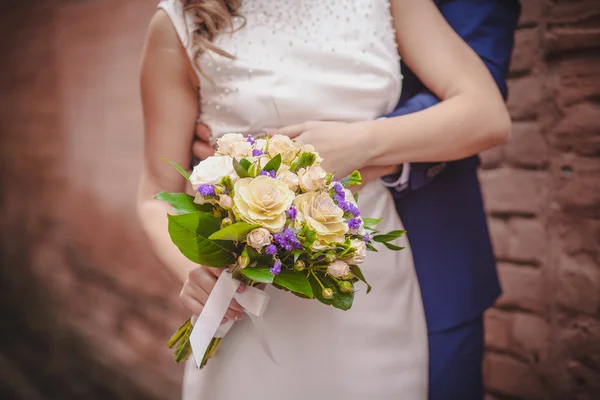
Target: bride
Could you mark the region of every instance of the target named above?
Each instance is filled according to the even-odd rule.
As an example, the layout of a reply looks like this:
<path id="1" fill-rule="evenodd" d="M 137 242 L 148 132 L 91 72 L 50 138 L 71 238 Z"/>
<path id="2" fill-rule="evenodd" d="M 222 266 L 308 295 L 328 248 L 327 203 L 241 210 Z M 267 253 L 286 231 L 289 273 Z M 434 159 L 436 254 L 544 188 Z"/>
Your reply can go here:
<path id="1" fill-rule="evenodd" d="M 390 194 L 376 178 L 400 163 L 459 159 L 507 141 L 511 124 L 502 97 L 482 62 L 448 25 L 430 0 L 163 0 L 150 26 L 142 64 L 141 83 L 146 135 L 144 172 L 141 179 L 138 210 L 141 220 L 159 258 L 185 282 L 180 296 L 184 305 L 192 314 L 199 314 L 220 271 L 194 265 L 176 250 L 168 235 L 166 215 L 170 207 L 151 199 L 159 190 L 182 191 L 186 183 L 160 159 L 165 157 L 189 166 L 195 123 L 199 119 L 209 126 L 215 138 L 229 132 L 256 134 L 272 130 L 314 145 L 324 159 L 324 168 L 342 176 L 357 168 L 372 179 L 361 188 L 359 205 L 364 216 L 384 218 L 381 231 L 403 229 Z M 242 310 L 233 300 L 225 318 L 238 320 L 217 353 L 201 371 L 188 361 L 184 381 L 183 399 L 211 400 L 250 399 L 427 399 L 427 334 L 422 302 L 408 239 L 403 240 L 404 251 L 371 253 L 361 268 L 374 289 L 366 296 L 364 289 L 358 292 L 352 309 L 345 312 L 268 288 L 272 298 L 265 317 L 277 365 L 263 353 Z M 443 100 L 438 106 L 407 116 L 384 119 L 377 118 L 395 109 L 402 87 L 398 53 L 431 91 Z M 303 121 L 345 121 L 339 123 Z"/>

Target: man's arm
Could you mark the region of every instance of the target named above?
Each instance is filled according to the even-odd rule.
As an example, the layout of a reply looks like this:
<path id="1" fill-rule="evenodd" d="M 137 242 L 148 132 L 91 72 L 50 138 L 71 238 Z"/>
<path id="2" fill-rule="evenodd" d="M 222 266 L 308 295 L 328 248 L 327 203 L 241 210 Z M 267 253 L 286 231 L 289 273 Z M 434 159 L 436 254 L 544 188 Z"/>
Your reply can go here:
<path id="1" fill-rule="evenodd" d="M 514 43 L 514 33 L 520 13 L 520 5 L 518 0 L 441 0 L 436 2 L 441 12 L 451 26 L 480 57 L 486 65 L 504 97 L 507 95 L 506 79 L 508 72 L 508 67 Z M 439 99 L 419 82 L 418 78 L 402 63 L 402 69 L 404 77 L 404 88 L 402 96 L 396 109 L 384 117 L 392 117 L 404 115 L 423 110 L 438 103 Z M 399 190 L 405 189 L 408 182 L 413 190 L 424 185 L 430 180 L 426 171 L 440 163 L 417 163 L 403 166 L 403 175 L 384 177 L 389 186 L 395 187 Z"/>

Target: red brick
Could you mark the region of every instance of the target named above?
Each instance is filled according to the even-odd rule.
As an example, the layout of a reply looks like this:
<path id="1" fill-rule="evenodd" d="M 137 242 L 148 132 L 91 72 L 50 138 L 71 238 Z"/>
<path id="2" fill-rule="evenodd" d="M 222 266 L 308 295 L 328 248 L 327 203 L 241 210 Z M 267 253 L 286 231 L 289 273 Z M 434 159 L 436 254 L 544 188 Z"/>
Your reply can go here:
<path id="1" fill-rule="evenodd" d="M 596 27 L 582 28 L 577 28 L 569 27 L 565 28 L 559 27 L 550 29 L 546 34 L 544 38 L 546 46 L 546 53 L 553 53 L 563 51 L 568 51 L 600 48 L 600 28 Z"/>
<path id="2" fill-rule="evenodd" d="M 545 17 L 550 26 L 558 25 L 586 25 L 600 17 L 600 9 L 596 0 L 562 0 L 557 1 L 553 1 L 551 6 L 547 8 Z"/>
<path id="3" fill-rule="evenodd" d="M 562 118 L 558 123 L 548 134 L 548 139 L 553 146 L 565 151 L 574 150 L 581 154 L 588 155 L 595 155 L 600 154 L 600 108 L 594 104 L 586 102 L 574 105 L 563 110 L 564 114 Z"/>
<path id="4" fill-rule="evenodd" d="M 480 154 L 481 162 L 481 168 L 486 169 L 496 168 L 500 166 L 504 162 L 506 155 L 506 146 L 497 146 L 490 149 Z"/>
<path id="5" fill-rule="evenodd" d="M 560 289 L 554 293 L 554 299 L 561 307 L 589 314 L 596 314 L 600 313 L 600 270 L 598 262 L 585 255 L 570 257 L 563 255 L 558 266 L 558 274 L 557 279 L 560 284 Z"/>
<path id="6" fill-rule="evenodd" d="M 586 100 L 600 97 L 600 55 L 592 53 L 592 54 L 569 58 L 561 59 L 556 65 L 556 73 L 559 80 L 559 86 L 558 95 L 562 106 L 568 106 Z"/>
<path id="7" fill-rule="evenodd" d="M 540 46 L 540 30 L 537 28 L 532 28 L 530 29 L 521 29 L 516 31 L 515 36 L 515 47 L 512 56 L 510 66 L 511 71 L 518 72 L 531 71 L 539 60 L 541 47 Z"/>
<path id="8" fill-rule="evenodd" d="M 598 185 L 598 177 L 600 173 L 600 159 L 596 158 L 580 157 L 573 154 L 565 154 L 565 155 L 552 161 L 560 171 L 556 176 L 555 183 L 557 191 L 556 198 L 556 203 L 561 210 L 575 216 L 583 218 L 600 218 L 600 185 Z"/>
<path id="9" fill-rule="evenodd" d="M 534 219 L 512 218 L 508 224 L 509 232 L 507 258 L 512 261 L 525 262 L 540 262 L 546 259 L 549 251 L 548 238 L 545 228 L 539 220 Z"/>
<path id="10" fill-rule="evenodd" d="M 506 263 L 499 263 L 498 268 L 498 272 L 503 292 L 502 296 L 498 300 L 496 304 L 501 307 L 517 308 L 523 310 L 541 313 L 545 310 L 545 300 L 542 290 L 543 286 L 541 270 L 529 267 L 517 266 Z"/>
<path id="11" fill-rule="evenodd" d="M 521 78 L 508 80 L 508 108 L 513 119 L 519 120 L 536 118 L 538 112 L 538 108 L 542 95 L 542 88 L 538 76 L 529 76 Z"/>
<path id="12" fill-rule="evenodd" d="M 481 171 L 480 176 L 482 182 L 482 186 L 488 212 L 499 213 L 536 214 L 542 210 L 547 203 L 551 181 L 548 173 L 543 171 L 518 170 L 507 168 L 497 170 Z"/>
<path id="13" fill-rule="evenodd" d="M 514 313 L 512 323 L 512 336 L 511 334 L 512 344 L 517 352 L 526 357 L 532 362 L 537 363 L 546 361 L 550 337 L 550 326 L 544 318 L 536 315 L 521 313 Z"/>
<path id="14" fill-rule="evenodd" d="M 495 350 L 505 351 L 509 350 L 511 346 L 512 324 L 512 315 L 511 313 L 492 308 L 484 313 L 485 335 L 485 339 L 486 347 Z"/>
<path id="15" fill-rule="evenodd" d="M 595 259 L 600 259 L 600 246 L 597 245 L 600 243 L 600 221 L 592 219 L 581 218 L 563 213 L 557 213 L 552 219 L 553 233 L 561 251 L 568 255 L 573 255 L 577 253 L 583 252 L 588 254 Z"/>
<path id="16" fill-rule="evenodd" d="M 512 137 L 507 146 L 506 152 L 508 161 L 515 166 L 532 167 L 540 168 L 545 166 L 548 161 L 548 147 L 545 140 L 540 131 L 539 126 L 536 122 L 514 122 L 512 128 Z"/>
<path id="17" fill-rule="evenodd" d="M 509 241 L 511 236 L 511 232 L 509 231 L 507 223 L 500 219 L 494 218 L 489 218 L 488 223 L 489 230 L 493 245 L 495 255 L 501 259 L 506 259 L 509 254 Z"/>
<path id="18" fill-rule="evenodd" d="M 532 367 L 517 360 L 508 355 L 488 353 L 484 360 L 484 377 L 486 388 L 497 393 L 530 400 L 543 400 L 548 399 L 546 389 L 544 388 L 540 378 Z"/>
<path id="19" fill-rule="evenodd" d="M 542 3 L 538 0 L 521 0 L 521 13 L 519 23 L 520 26 L 527 25 L 536 25 L 540 24 L 541 20 L 541 15 Z"/>

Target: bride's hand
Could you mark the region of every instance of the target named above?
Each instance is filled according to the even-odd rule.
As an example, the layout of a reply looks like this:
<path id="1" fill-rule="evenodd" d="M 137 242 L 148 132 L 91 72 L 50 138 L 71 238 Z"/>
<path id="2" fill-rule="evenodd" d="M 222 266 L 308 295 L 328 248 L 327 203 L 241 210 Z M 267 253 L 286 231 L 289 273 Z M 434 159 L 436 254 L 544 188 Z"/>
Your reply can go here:
<path id="1" fill-rule="evenodd" d="M 298 140 L 303 143 L 313 145 L 324 160 L 322 166 L 326 171 L 334 173 L 338 177 L 344 177 L 354 170 L 363 168 L 369 158 L 369 147 L 368 138 L 365 138 L 362 122 L 350 123 L 326 121 L 309 121 L 301 124 L 270 130 L 269 135 L 280 134 L 285 135 Z"/>
<path id="2" fill-rule="evenodd" d="M 206 267 L 202 266 L 198 266 L 190 270 L 187 278 L 180 293 L 180 299 L 184 307 L 195 316 L 200 314 L 208 298 L 216 283 L 217 279 L 223 271 L 223 269 Z M 229 320 L 240 320 L 243 316 L 244 308 L 233 298 L 222 322 L 223 323 Z M 238 292 L 242 292 L 246 289 L 244 284 L 239 285 Z"/>

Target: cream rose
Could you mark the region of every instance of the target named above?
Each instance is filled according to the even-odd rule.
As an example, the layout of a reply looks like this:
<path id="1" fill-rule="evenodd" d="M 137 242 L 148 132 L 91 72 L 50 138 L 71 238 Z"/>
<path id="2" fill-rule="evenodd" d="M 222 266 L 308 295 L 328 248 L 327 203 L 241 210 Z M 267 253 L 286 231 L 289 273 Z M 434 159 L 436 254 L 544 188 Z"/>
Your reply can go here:
<path id="1" fill-rule="evenodd" d="M 341 278 L 345 277 L 349 272 L 350 274 L 350 269 L 349 265 L 345 262 L 341 260 L 336 260 L 328 266 L 327 270 L 329 274 L 336 278 Z"/>
<path id="2" fill-rule="evenodd" d="M 306 168 L 301 168 L 298 172 L 299 184 L 302 189 L 306 191 L 315 191 L 320 189 L 324 185 L 326 176 L 327 174 L 324 169 L 319 166 L 312 165 Z"/>
<path id="3" fill-rule="evenodd" d="M 235 144 L 244 142 L 248 143 L 247 139 L 241 134 L 237 133 L 227 133 L 219 138 L 217 141 L 217 153 L 224 155 L 232 155 L 233 150 Z"/>
<path id="4" fill-rule="evenodd" d="M 246 238 L 248 245 L 258 250 L 270 244 L 272 240 L 272 235 L 267 229 L 263 228 L 257 228 L 248 233 Z"/>
<path id="5" fill-rule="evenodd" d="M 247 141 L 241 142 L 236 142 L 231 145 L 231 151 L 230 155 L 237 160 L 251 156 L 253 148 L 251 143 Z"/>
<path id="6" fill-rule="evenodd" d="M 255 142 L 254 148 L 256 149 L 264 152 L 266 150 L 267 140 L 265 139 L 256 139 Z"/>
<path id="7" fill-rule="evenodd" d="M 285 171 L 279 173 L 277 177 L 279 179 L 283 182 L 287 184 L 290 189 L 291 190 L 295 191 L 298 189 L 299 183 L 299 179 L 297 175 L 293 173 L 288 169 L 288 170 L 283 170 Z"/>
<path id="8" fill-rule="evenodd" d="M 267 152 L 270 157 L 274 157 L 278 154 L 282 155 L 281 156 L 282 162 L 287 163 L 293 161 L 298 151 L 293 141 L 289 137 L 282 135 L 275 135 L 269 139 L 267 147 Z"/>
<path id="9" fill-rule="evenodd" d="M 243 220 L 249 223 L 258 224 L 272 232 L 277 232 L 283 229 L 286 219 L 285 213 L 291 205 L 294 199 L 295 193 L 282 181 L 265 176 L 259 176 L 255 178 L 246 178 L 238 180 L 234 186 L 235 193 L 233 209 L 236 215 Z"/>
<path id="10" fill-rule="evenodd" d="M 367 254 L 367 248 L 365 242 L 361 240 L 353 239 L 351 241 L 351 246 L 355 249 L 355 253 L 353 257 L 347 261 L 350 264 L 360 264 L 364 262 Z"/>
<path id="11" fill-rule="evenodd" d="M 344 211 L 338 207 L 327 193 L 307 192 L 296 197 L 294 204 L 298 212 L 297 217 L 297 222 L 300 223 L 304 222 L 317 233 L 317 246 L 320 244 L 326 245 L 333 242 L 343 242 L 348 231 L 348 227 L 343 218 Z"/>
<path id="12" fill-rule="evenodd" d="M 234 181 L 238 178 L 233 167 L 233 159 L 229 156 L 211 156 L 201 162 L 194 168 L 190 177 L 190 181 L 195 191 L 201 184 L 210 184 L 212 185 L 219 184 L 223 177 L 228 176 Z"/>

